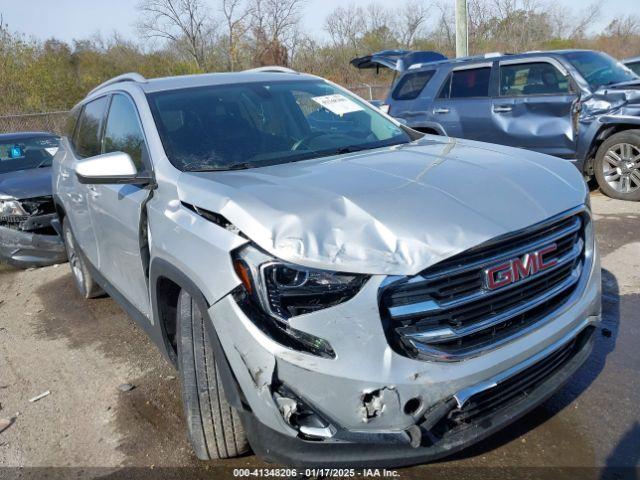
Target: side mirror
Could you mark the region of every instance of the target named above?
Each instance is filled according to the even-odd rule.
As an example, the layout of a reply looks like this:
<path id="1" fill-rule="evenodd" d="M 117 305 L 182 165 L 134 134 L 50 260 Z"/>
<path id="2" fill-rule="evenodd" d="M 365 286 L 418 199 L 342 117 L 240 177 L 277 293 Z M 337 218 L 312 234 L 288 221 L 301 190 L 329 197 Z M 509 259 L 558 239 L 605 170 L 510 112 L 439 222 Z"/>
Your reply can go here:
<path id="1" fill-rule="evenodd" d="M 136 167 L 131 158 L 127 153 L 121 152 L 113 152 L 82 160 L 77 163 L 75 167 L 75 172 L 79 182 L 83 184 L 124 184 L 147 185 L 153 180 L 149 177 L 138 174 Z"/>

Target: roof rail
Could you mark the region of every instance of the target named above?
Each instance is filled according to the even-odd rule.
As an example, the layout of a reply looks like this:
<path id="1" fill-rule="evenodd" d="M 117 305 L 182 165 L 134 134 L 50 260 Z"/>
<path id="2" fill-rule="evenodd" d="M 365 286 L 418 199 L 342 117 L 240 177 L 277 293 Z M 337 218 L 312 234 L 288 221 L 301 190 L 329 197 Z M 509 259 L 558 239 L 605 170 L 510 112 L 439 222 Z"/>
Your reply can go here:
<path id="1" fill-rule="evenodd" d="M 279 66 L 265 66 L 244 70 L 244 72 L 252 72 L 281 73 L 292 73 L 296 74 L 300 73 L 290 68 Z"/>
<path id="2" fill-rule="evenodd" d="M 89 96 L 107 86 L 118 83 L 130 81 L 135 82 L 145 82 L 146 80 L 144 76 L 134 72 L 122 74 L 104 82 L 100 84 L 89 92 L 88 95 Z"/>

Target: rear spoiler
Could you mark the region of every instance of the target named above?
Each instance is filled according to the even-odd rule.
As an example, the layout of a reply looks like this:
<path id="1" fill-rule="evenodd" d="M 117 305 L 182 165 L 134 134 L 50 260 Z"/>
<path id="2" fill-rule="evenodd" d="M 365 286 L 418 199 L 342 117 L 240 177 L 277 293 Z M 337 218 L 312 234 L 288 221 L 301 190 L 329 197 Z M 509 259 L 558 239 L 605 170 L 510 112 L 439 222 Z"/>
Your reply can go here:
<path id="1" fill-rule="evenodd" d="M 385 50 L 361 57 L 358 57 L 351 60 L 351 65 L 359 69 L 370 69 L 375 68 L 377 73 L 382 68 L 387 68 L 399 72 L 413 68 L 418 68 L 424 64 L 438 61 L 447 60 L 446 56 L 438 52 L 432 51 L 389 50 Z"/>

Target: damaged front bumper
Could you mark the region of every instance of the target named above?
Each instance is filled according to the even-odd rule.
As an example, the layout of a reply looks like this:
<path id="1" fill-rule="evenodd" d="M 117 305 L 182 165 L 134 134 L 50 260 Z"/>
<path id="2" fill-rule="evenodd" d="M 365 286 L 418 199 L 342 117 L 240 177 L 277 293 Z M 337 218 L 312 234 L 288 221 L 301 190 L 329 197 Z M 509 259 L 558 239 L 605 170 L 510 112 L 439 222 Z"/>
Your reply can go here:
<path id="1" fill-rule="evenodd" d="M 57 234 L 47 235 L 0 226 L 0 261 L 19 268 L 25 268 L 45 266 L 66 261 L 66 252 L 62 239 Z"/>
<path id="2" fill-rule="evenodd" d="M 378 308 L 377 294 L 385 276 L 374 276 L 353 299 L 337 306 L 291 319 L 291 327 L 327 340 L 335 351 L 335 358 L 323 358 L 290 349 L 276 342 L 256 325 L 230 294 L 210 308 L 209 315 L 217 332 L 224 332 L 219 339 L 248 409 L 243 412 L 245 427 L 254 451 L 269 460 L 287 464 L 311 466 L 401 466 L 437 459 L 462 449 L 486 437 L 538 405 L 556 391 L 586 359 L 591 349 L 593 328 L 600 320 L 600 281 L 599 264 L 596 257 L 581 279 L 581 285 L 569 308 L 560 309 L 533 331 L 483 355 L 458 362 L 425 361 L 399 355 L 387 344 Z M 506 398 L 498 389 L 535 368 L 544 368 L 548 375 L 529 377 L 540 379 L 523 396 L 471 418 L 468 409 L 494 395 L 494 401 Z M 464 417 L 473 419 L 466 423 L 455 423 Z"/>

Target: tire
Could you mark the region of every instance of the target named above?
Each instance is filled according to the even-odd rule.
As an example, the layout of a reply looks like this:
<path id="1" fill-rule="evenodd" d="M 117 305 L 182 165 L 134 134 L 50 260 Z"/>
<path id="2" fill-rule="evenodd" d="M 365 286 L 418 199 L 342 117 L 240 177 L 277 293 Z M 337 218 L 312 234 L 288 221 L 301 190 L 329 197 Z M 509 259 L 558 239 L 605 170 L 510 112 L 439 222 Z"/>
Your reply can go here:
<path id="1" fill-rule="evenodd" d="M 597 151 L 594 168 L 595 176 L 601 191 L 610 197 L 621 200 L 640 201 L 640 130 L 627 130 L 613 135 L 603 142 Z"/>
<path id="2" fill-rule="evenodd" d="M 227 401 L 210 341 L 205 331 L 205 319 L 195 301 L 186 291 L 182 290 L 179 295 L 177 309 L 178 339 L 177 343 L 178 353 L 178 362 L 181 381 L 183 405 L 187 422 L 189 438 L 197 457 L 202 460 L 221 459 L 235 457 L 246 453 L 250 448 L 238 412 Z"/>
<path id="3" fill-rule="evenodd" d="M 66 251 L 74 282 L 80 294 L 86 299 L 94 298 L 105 294 L 98 284 L 94 280 L 88 268 L 86 260 L 78 246 L 70 226 L 68 218 L 63 218 L 63 237 Z"/>

